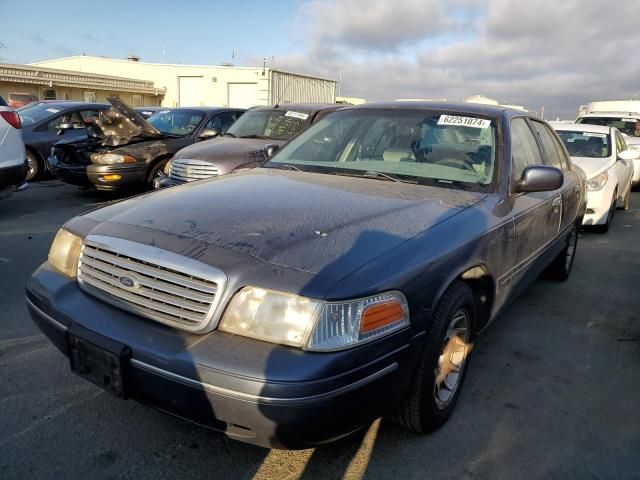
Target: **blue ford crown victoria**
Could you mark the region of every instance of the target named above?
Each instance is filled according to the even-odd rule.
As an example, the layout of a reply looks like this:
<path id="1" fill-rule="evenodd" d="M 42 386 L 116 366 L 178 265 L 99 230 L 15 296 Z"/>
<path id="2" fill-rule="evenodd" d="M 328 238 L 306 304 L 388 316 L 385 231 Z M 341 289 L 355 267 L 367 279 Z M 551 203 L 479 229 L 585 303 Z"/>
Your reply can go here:
<path id="1" fill-rule="evenodd" d="M 260 168 L 132 198 L 69 220 L 56 235 L 47 261 L 33 275 L 27 286 L 27 303 L 35 323 L 68 358 L 73 371 L 122 398 L 130 398 L 223 432 L 237 440 L 278 448 L 304 448 L 341 438 L 387 413 L 413 431 L 426 432 L 441 426 L 452 413 L 463 382 L 474 337 L 494 319 L 501 309 L 543 271 L 562 281 L 569 276 L 576 250 L 577 234 L 585 208 L 585 178 L 571 163 L 564 147 L 547 124 L 520 111 L 468 104 L 398 103 L 352 107 L 330 114 L 290 142 Z"/>

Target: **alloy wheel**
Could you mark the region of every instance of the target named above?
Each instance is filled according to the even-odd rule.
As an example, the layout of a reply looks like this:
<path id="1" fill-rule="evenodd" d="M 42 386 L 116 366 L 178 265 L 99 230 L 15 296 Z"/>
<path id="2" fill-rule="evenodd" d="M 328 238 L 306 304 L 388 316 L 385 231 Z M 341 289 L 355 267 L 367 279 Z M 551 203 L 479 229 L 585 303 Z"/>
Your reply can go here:
<path id="1" fill-rule="evenodd" d="M 439 410 L 445 409 L 453 399 L 458 388 L 461 382 L 466 361 L 469 350 L 470 328 L 470 319 L 469 314 L 466 309 L 459 309 L 454 313 L 447 329 L 440 355 L 438 359 L 434 389 L 434 395 L 436 406 Z"/>

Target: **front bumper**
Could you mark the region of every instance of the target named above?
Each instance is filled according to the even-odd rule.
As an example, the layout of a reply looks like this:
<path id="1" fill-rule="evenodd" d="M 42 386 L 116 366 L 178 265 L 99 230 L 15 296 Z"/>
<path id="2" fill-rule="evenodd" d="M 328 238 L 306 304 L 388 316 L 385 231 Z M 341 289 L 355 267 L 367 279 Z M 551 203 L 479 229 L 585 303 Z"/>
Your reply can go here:
<path id="1" fill-rule="evenodd" d="M 593 225 L 601 225 L 606 223 L 612 200 L 613 192 L 608 186 L 598 191 L 587 191 L 587 209 L 583 219 L 582 225 L 588 226 Z"/>
<path id="2" fill-rule="evenodd" d="M 418 339 L 411 341 L 409 331 L 405 330 L 357 348 L 340 352 L 312 353 L 216 331 L 203 335 L 190 334 L 166 327 L 104 303 L 81 291 L 75 281 L 62 276 L 45 263 L 34 274 L 27 287 L 27 303 L 34 322 L 65 355 L 70 355 L 66 330 L 75 325 L 127 346 L 131 352 L 128 395 L 138 401 L 221 432 L 234 439 L 266 447 L 283 448 L 309 448 L 347 435 L 386 413 L 401 401 L 409 387 L 412 361 L 420 347 Z"/>
<path id="3" fill-rule="evenodd" d="M 50 156 L 47 158 L 47 162 L 50 172 L 58 179 L 69 184 L 83 187 L 87 187 L 91 185 L 87 177 L 87 166 L 82 164 L 78 165 L 74 164 L 61 163 L 55 156 Z"/>
<path id="4" fill-rule="evenodd" d="M 111 191 L 143 188 L 147 173 L 147 165 L 141 162 L 140 163 L 122 164 L 106 165 L 92 164 L 87 167 L 87 175 L 89 182 L 95 186 L 97 190 Z M 118 175 L 120 178 L 113 180 L 108 180 L 105 175 Z"/>

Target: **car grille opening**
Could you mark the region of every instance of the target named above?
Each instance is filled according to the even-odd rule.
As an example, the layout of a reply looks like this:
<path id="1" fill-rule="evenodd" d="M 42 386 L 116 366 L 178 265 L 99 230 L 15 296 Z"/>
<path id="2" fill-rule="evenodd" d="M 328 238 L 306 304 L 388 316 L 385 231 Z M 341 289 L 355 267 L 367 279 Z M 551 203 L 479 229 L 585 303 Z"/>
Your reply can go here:
<path id="1" fill-rule="evenodd" d="M 112 304 L 158 322 L 193 331 L 201 330 L 210 322 L 215 307 L 220 283 L 204 276 L 168 267 L 107 246 L 101 243 L 85 240 L 81 253 L 78 270 L 78 280 L 81 287 L 86 291 Z M 184 257 L 183 263 L 195 262 Z M 161 251 L 169 255 L 176 255 L 169 252 Z M 156 250 L 155 246 L 146 248 Z"/>
<path id="2" fill-rule="evenodd" d="M 218 176 L 218 170 L 217 166 L 205 161 L 189 159 L 176 159 L 172 161 L 169 173 L 169 177 L 178 181 L 189 182 L 208 178 Z"/>

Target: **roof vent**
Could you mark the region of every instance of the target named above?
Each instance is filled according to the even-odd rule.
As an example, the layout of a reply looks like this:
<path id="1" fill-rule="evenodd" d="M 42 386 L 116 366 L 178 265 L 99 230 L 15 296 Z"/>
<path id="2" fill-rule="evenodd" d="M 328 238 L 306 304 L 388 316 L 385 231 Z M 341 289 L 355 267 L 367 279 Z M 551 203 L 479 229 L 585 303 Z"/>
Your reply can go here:
<path id="1" fill-rule="evenodd" d="M 140 57 L 139 56 L 134 54 L 131 54 L 127 56 L 127 60 L 134 62 L 138 62 L 140 61 Z"/>

